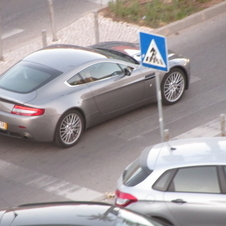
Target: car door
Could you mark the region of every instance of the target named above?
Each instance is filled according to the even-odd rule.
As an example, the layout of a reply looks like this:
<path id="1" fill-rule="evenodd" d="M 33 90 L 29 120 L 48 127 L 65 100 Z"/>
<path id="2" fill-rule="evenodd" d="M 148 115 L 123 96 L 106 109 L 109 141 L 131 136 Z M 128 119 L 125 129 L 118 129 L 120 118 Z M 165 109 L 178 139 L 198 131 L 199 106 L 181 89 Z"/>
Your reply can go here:
<path id="1" fill-rule="evenodd" d="M 222 187 L 219 181 L 219 167 L 215 166 L 201 166 L 197 167 L 188 167 L 177 170 L 176 174 L 171 182 L 168 190 L 164 194 L 164 200 L 171 213 L 175 219 L 178 225 L 189 226 L 198 226 L 202 225 L 209 226 L 221 226 L 225 225 L 226 219 L 226 194 L 222 193 Z"/>
<path id="2" fill-rule="evenodd" d="M 156 88 L 156 81 L 155 77 L 156 75 L 155 70 L 147 67 L 141 67 L 142 73 L 145 80 L 145 84 L 144 82 L 145 88 L 145 99 L 151 101 L 149 102 L 153 102 L 157 100 L 156 95 L 157 97 Z"/>
<path id="3" fill-rule="evenodd" d="M 135 107 L 142 103 L 144 96 L 144 78 L 139 69 L 130 67 L 127 65 L 118 64 L 113 62 L 101 62 L 103 63 L 98 63 L 87 68 L 85 72 L 80 74 L 85 77 L 90 77 L 90 82 L 87 83 L 93 93 L 94 98 L 97 106 L 101 114 L 105 115 L 113 113 L 116 114 L 125 111 L 130 107 Z M 87 73 L 88 69 L 90 71 Z"/>

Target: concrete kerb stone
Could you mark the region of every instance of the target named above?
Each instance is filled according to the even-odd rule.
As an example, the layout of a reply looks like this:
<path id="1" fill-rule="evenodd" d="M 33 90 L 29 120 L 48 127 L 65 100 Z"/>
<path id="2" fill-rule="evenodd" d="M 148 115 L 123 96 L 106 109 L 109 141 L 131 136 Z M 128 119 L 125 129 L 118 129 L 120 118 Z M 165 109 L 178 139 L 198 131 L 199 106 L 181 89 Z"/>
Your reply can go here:
<path id="1" fill-rule="evenodd" d="M 160 28 L 154 30 L 154 33 L 165 36 L 170 35 L 186 28 L 209 19 L 213 18 L 213 17 L 226 12 L 226 2 L 222 2 L 214 6 L 189 16 L 181 20 L 170 23 L 170 24 Z"/>

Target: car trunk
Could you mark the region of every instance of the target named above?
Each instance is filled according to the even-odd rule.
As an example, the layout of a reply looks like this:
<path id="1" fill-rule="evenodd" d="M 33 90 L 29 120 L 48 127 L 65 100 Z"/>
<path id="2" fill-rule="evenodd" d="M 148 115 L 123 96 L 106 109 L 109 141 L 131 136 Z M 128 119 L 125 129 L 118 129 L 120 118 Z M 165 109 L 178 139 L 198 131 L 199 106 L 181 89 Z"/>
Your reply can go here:
<path id="1" fill-rule="evenodd" d="M 30 93 L 23 94 L 19 93 L 17 93 L 10 91 L 2 89 L 0 89 L 0 111 L 5 112 L 11 112 L 12 109 L 15 104 L 19 104 L 23 105 L 27 102 L 28 102 L 32 100 L 36 97 L 36 93 L 35 91 Z"/>

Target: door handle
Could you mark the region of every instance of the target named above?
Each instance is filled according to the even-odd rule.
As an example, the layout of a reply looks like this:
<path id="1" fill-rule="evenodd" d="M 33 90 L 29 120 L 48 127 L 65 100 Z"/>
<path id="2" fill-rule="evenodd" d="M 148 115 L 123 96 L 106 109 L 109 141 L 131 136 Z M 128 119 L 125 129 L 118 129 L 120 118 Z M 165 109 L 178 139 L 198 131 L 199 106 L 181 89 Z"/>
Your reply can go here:
<path id="1" fill-rule="evenodd" d="M 183 204 L 187 202 L 181 199 L 176 199 L 174 200 L 170 201 L 174 203 Z"/>

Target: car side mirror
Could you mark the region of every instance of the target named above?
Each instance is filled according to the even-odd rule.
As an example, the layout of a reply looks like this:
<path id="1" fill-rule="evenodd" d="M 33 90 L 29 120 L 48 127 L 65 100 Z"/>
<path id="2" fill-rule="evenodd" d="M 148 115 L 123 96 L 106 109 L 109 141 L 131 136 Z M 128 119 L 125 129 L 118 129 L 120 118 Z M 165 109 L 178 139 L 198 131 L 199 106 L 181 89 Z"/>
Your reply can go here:
<path id="1" fill-rule="evenodd" d="M 124 73 L 126 76 L 130 76 L 132 72 L 132 68 L 128 67 L 124 69 Z"/>

